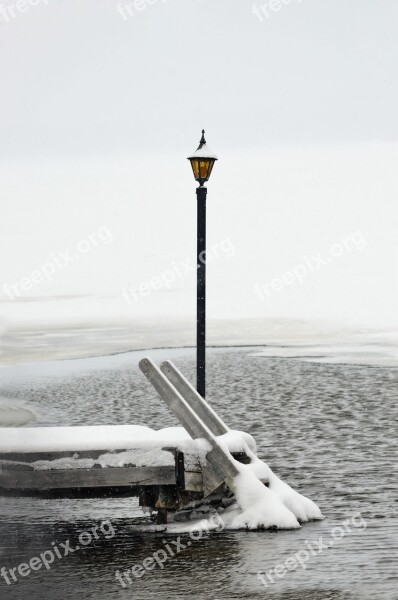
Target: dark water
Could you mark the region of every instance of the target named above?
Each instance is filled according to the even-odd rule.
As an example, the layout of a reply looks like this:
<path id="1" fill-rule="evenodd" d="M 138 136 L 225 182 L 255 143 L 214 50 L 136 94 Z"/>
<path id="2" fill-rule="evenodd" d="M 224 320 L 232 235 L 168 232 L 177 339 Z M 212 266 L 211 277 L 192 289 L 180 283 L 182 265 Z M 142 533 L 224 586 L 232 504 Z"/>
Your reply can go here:
<path id="1" fill-rule="evenodd" d="M 70 597 L 99 600 L 196 598 L 200 599 L 263 598 L 291 600 L 398 599 L 397 392 L 398 370 L 393 368 L 318 364 L 291 359 L 256 357 L 251 349 L 210 351 L 208 365 L 208 399 L 230 427 L 247 430 L 257 441 L 259 454 L 286 482 L 318 503 L 327 519 L 304 525 L 300 530 L 276 532 L 223 532 L 207 534 L 168 560 L 123 588 L 115 577 L 115 570 L 126 570 L 165 546 L 163 542 L 177 538 L 163 534 L 144 534 L 136 531 L 140 513 L 135 499 L 81 500 L 0 499 L 0 566 L 14 567 L 67 540 L 75 547 L 81 532 L 109 518 L 115 535 L 107 538 L 102 532 L 92 544 L 54 562 L 49 570 L 36 571 L 9 586 L 0 578 L 0 598 L 46 600 Z M 157 428 L 178 424 L 137 369 L 140 352 L 108 358 L 54 363 L 4 370 L 1 394 L 33 410 L 38 420 L 31 425 L 142 424 Z M 301 551 L 318 547 L 319 539 L 334 543 L 278 577 L 273 570 L 265 588 L 258 577 Z M 170 358 L 193 380 L 194 358 L 192 351 L 146 352 L 156 360 Z M 351 526 L 333 539 L 332 531 L 346 521 Z M 187 542 L 187 533 L 180 536 Z"/>

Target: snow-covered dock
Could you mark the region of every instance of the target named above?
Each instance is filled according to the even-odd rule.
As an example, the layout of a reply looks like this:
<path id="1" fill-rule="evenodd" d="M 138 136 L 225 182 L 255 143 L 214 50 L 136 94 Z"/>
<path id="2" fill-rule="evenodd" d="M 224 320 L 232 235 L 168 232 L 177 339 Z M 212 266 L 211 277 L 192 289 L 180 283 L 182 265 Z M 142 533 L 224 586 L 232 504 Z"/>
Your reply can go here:
<path id="1" fill-rule="evenodd" d="M 82 497 L 87 495 L 102 496 L 125 495 L 138 496 L 142 505 L 158 511 L 162 509 L 177 510 L 192 500 L 199 500 L 204 497 L 203 478 L 203 467 L 206 463 L 207 444 L 200 440 L 192 440 L 183 427 L 177 427 L 154 431 L 146 426 L 115 426 L 23 428 L 8 428 L 3 431 L 0 443 L 0 487 L 3 492 L 18 494 L 38 494 L 48 497 Z M 225 441 L 237 461 L 249 462 L 244 450 L 247 441 L 254 447 L 249 435 L 239 432 L 231 432 L 225 436 Z"/>
<path id="2" fill-rule="evenodd" d="M 157 513 L 158 524 L 167 522 L 168 513 L 190 509 L 206 501 L 222 511 L 234 501 L 238 508 L 231 521 L 231 526 L 236 528 L 299 527 L 300 522 L 322 518 L 320 510 L 312 501 L 296 492 L 277 477 L 267 465 L 257 458 L 255 440 L 247 433 L 230 430 L 206 402 L 170 362 L 163 363 L 160 370 L 150 359 L 142 359 L 139 367 L 183 426 L 155 431 L 147 427 L 130 425 L 113 426 L 41 428 L 7 428 L 3 430 L 0 442 L 0 490 L 9 494 L 38 494 L 48 496 L 113 496 L 122 494 L 139 497 L 140 505 Z"/>

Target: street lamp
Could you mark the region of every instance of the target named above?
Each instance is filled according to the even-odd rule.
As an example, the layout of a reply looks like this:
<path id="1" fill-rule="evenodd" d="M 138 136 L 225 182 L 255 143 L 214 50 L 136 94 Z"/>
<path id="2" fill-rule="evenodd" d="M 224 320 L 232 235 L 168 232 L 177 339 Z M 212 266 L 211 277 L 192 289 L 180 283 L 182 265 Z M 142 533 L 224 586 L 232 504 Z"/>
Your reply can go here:
<path id="1" fill-rule="evenodd" d="M 207 189 L 204 185 L 209 179 L 215 162 L 218 158 L 208 147 L 204 135 L 206 131 L 202 130 L 202 136 L 198 147 L 194 154 L 187 159 L 190 160 L 195 180 L 199 182 L 199 186 L 196 190 L 197 200 L 197 374 L 197 391 L 204 399 L 205 395 L 205 364 L 206 342 L 206 201 Z"/>

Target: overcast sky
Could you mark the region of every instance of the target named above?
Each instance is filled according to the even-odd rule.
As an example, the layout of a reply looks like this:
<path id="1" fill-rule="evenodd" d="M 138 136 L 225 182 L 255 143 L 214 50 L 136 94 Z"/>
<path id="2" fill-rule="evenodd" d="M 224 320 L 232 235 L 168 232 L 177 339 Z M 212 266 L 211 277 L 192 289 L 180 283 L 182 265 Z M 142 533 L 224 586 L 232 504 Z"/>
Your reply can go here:
<path id="1" fill-rule="evenodd" d="M 398 100 L 397 63 L 398 2 L 393 0 L 294 0 L 271 11 L 272 1 L 220 0 L 140 0 L 145 7 L 138 12 L 132 0 L 132 18 L 126 10 L 127 0 L 34 0 L 39 2 L 22 13 L 14 9 L 14 18 L 7 9 L 0 17 L 1 63 L 1 86 L 0 105 L 3 124 L 0 145 L 2 156 L 19 155 L 132 152 L 172 149 L 184 152 L 197 137 L 198 127 L 205 126 L 224 148 L 292 142 L 358 140 L 396 140 L 398 133 L 396 113 Z M 255 5 L 262 20 L 253 12 Z M 13 4 L 4 0 L 3 7 Z"/>
<path id="2" fill-rule="evenodd" d="M 344 319 L 368 324 L 382 322 L 398 325 L 397 309 L 398 123 L 398 1 L 392 0 L 293 0 L 289 3 L 236 0 L 140 0 L 141 4 L 120 0 L 41 0 L 22 12 L 6 0 L 0 13 L 0 168 L 2 172 L 0 248 L 2 283 L 19 282 L 48 261 L 50 256 L 71 248 L 104 226 L 112 232 L 113 242 L 94 249 L 66 269 L 57 271 L 52 281 L 32 284 L 25 295 L 110 294 L 120 299 L 123 285 L 136 286 L 195 253 L 195 207 L 194 182 L 185 157 L 196 148 L 202 127 L 206 128 L 209 144 L 220 157 L 209 183 L 209 245 L 230 237 L 236 256 L 209 264 L 209 316 L 296 316 Z M 173 282 L 174 291 L 159 289 L 143 302 L 126 306 L 130 314 L 192 314 L 194 310 L 194 274 Z M 255 284 L 266 285 L 315 254 L 330 254 L 330 247 L 360 231 L 366 246 L 349 250 L 323 267 L 307 273 L 303 282 L 287 283 L 262 299 L 255 291 Z"/>

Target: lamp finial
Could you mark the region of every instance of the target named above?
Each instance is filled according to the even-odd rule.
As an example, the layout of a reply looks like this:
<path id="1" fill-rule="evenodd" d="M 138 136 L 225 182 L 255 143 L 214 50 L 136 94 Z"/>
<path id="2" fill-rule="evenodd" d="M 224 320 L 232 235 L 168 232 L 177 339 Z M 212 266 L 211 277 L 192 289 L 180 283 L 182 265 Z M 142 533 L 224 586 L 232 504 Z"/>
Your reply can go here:
<path id="1" fill-rule="evenodd" d="M 200 142 L 199 147 L 198 149 L 202 148 L 202 146 L 206 144 L 206 141 L 204 136 L 205 132 L 205 131 L 206 130 L 202 129 L 202 136 Z"/>

